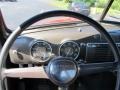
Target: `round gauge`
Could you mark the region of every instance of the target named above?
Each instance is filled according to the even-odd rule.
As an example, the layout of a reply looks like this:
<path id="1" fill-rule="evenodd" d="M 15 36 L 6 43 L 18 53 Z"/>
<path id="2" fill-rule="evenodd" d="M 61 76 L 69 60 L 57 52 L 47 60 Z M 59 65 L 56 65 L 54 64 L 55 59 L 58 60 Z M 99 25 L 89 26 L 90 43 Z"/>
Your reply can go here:
<path id="1" fill-rule="evenodd" d="M 49 60 L 51 56 L 52 52 L 52 49 L 50 44 L 45 41 L 37 41 L 32 45 L 31 50 L 31 55 L 33 58 L 34 59 L 39 61 L 40 62 L 44 62 Z"/>
<path id="2" fill-rule="evenodd" d="M 59 55 L 63 57 L 68 57 L 74 59 L 74 60 L 78 58 L 80 51 L 79 45 L 77 43 L 73 41 L 68 41 L 64 43 L 60 46 L 59 51 Z"/>

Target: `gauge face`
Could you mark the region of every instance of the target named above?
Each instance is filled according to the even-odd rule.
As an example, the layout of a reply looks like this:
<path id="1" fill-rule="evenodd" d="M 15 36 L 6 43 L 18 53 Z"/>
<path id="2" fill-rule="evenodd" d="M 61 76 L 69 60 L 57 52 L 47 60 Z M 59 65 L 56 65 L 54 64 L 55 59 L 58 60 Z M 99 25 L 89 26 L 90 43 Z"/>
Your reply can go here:
<path id="1" fill-rule="evenodd" d="M 49 43 L 48 43 L 44 41 L 37 41 L 32 45 L 31 50 L 31 57 L 32 55 L 33 59 L 38 60 L 42 62 L 48 61 L 49 60 L 52 53 L 52 49 Z"/>
<path id="2" fill-rule="evenodd" d="M 63 57 L 68 57 L 74 59 L 74 60 L 78 58 L 80 51 L 79 45 L 76 43 L 72 41 L 68 41 L 64 43 L 60 46 L 59 51 L 59 55 Z"/>

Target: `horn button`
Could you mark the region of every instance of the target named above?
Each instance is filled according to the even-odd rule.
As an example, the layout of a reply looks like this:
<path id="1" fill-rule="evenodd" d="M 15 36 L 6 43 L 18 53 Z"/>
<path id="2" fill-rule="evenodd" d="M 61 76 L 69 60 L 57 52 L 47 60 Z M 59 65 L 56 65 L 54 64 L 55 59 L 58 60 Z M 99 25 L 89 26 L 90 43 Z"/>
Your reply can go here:
<path id="1" fill-rule="evenodd" d="M 59 86 L 66 86 L 72 83 L 76 78 L 78 74 L 78 67 L 76 61 L 69 58 L 57 57 L 59 58 L 55 58 L 50 61 L 47 68 L 47 73 L 49 77 L 52 82 Z"/>

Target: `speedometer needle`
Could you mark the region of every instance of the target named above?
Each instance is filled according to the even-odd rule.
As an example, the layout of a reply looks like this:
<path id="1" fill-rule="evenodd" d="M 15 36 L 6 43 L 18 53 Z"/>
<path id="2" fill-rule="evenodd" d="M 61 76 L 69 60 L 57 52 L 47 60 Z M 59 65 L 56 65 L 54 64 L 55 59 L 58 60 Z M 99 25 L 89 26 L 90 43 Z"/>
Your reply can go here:
<path id="1" fill-rule="evenodd" d="M 66 56 L 66 58 L 69 54 L 71 50 L 71 48 L 70 48 L 67 53 Z"/>

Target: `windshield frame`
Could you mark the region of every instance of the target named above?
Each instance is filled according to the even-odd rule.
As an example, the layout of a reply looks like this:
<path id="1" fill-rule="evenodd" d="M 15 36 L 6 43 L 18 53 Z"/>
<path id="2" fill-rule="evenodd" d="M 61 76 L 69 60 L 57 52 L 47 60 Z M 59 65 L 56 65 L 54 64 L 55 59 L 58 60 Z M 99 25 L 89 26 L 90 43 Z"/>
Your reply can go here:
<path id="1" fill-rule="evenodd" d="M 118 25 L 120 25 L 120 22 L 115 21 L 105 20 L 105 18 L 111 7 L 115 0 L 109 0 L 104 10 L 103 10 L 102 14 L 99 19 L 100 22 L 113 24 Z"/>
<path id="2" fill-rule="evenodd" d="M 114 1 L 115 0 L 109 0 L 103 12 L 102 13 L 101 17 L 99 19 L 99 21 L 105 20 L 104 19 L 111 7 Z"/>

